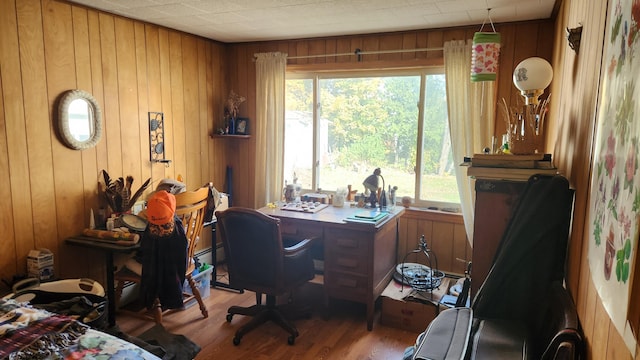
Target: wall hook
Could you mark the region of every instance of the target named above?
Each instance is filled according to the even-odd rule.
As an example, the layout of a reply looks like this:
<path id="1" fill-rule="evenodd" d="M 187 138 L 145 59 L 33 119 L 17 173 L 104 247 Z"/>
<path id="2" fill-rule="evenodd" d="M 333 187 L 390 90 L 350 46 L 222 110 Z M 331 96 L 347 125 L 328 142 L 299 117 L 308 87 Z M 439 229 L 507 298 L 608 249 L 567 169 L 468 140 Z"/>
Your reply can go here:
<path id="1" fill-rule="evenodd" d="M 578 27 L 574 28 L 566 28 L 567 34 L 567 38 L 570 48 L 574 50 L 577 54 L 579 51 L 580 44 L 581 40 L 581 36 L 583 28 L 582 24 Z"/>

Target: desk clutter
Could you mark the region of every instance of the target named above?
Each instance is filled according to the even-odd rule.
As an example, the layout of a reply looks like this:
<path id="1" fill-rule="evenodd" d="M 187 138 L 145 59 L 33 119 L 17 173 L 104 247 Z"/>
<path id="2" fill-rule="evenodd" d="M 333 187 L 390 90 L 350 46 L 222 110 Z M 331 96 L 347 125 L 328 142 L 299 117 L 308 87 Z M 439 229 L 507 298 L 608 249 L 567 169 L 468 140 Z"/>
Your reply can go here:
<path id="1" fill-rule="evenodd" d="M 106 298 L 103 286 L 96 281 L 88 278 L 66 279 L 43 283 L 34 278 L 28 278 L 17 283 L 12 287 L 13 293 L 6 297 L 21 303 L 29 303 L 35 307 L 71 317 L 93 327 L 104 329 L 106 324 Z M 85 297 L 85 299 L 78 299 L 78 297 Z"/>
<path id="2" fill-rule="evenodd" d="M 105 242 L 118 245 L 129 246 L 138 244 L 140 238 L 140 234 L 145 231 L 147 224 L 146 219 L 133 214 L 126 213 L 119 216 L 113 215 L 106 220 L 105 228 L 96 228 L 95 221 L 90 221 L 90 227 L 83 230 L 82 235 L 96 242 Z"/>
<path id="3" fill-rule="evenodd" d="M 118 230 L 108 230 L 86 229 L 83 230 L 83 235 L 90 238 L 95 241 L 100 242 L 106 242 L 121 245 L 129 246 L 134 245 L 138 243 L 140 239 L 140 235 L 135 233 L 128 232 L 128 230 L 118 228 Z"/>
<path id="4" fill-rule="evenodd" d="M 316 213 L 324 209 L 330 205 L 324 204 L 319 202 L 305 201 L 297 202 L 286 203 L 281 206 L 280 210 L 292 211 L 312 213 Z"/>

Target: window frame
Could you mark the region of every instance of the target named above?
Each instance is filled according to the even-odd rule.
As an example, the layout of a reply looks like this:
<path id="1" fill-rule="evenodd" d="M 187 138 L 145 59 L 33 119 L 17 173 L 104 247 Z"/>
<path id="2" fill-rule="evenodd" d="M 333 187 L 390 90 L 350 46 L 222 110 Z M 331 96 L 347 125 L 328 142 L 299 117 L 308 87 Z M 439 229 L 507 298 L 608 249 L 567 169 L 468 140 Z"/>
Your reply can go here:
<path id="1" fill-rule="evenodd" d="M 434 65 L 417 68 L 403 69 L 383 69 L 377 70 L 373 69 L 359 70 L 354 69 L 344 70 L 315 70 L 311 69 L 292 71 L 287 71 L 285 81 L 297 79 L 302 80 L 313 80 L 313 93 L 312 120 L 313 128 L 312 189 L 303 189 L 304 192 L 317 190 L 319 178 L 319 159 L 320 113 L 319 92 L 320 80 L 325 79 L 356 78 L 361 77 L 406 76 L 420 76 L 419 98 L 417 103 L 418 109 L 416 149 L 415 182 L 412 199 L 414 207 L 422 208 L 449 209 L 459 212 L 461 208 L 460 203 L 447 202 L 425 199 L 420 199 L 421 194 L 422 152 L 424 141 L 423 137 L 426 88 L 426 76 L 437 74 L 445 75 L 444 65 Z M 331 194 L 335 191 L 322 189 L 326 193 Z M 397 205 L 401 205 L 401 199 L 397 199 Z"/>

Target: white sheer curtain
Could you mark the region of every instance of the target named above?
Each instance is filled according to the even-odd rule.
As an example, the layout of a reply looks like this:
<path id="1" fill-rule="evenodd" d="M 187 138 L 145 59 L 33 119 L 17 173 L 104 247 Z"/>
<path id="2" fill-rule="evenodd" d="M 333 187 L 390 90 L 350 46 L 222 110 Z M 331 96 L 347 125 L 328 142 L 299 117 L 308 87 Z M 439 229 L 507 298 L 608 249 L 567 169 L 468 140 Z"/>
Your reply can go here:
<path id="1" fill-rule="evenodd" d="M 256 169 L 254 207 L 258 208 L 279 200 L 282 194 L 283 174 L 284 130 L 285 102 L 285 78 L 287 54 L 278 52 L 255 54 L 256 72 Z"/>
<path id="2" fill-rule="evenodd" d="M 463 40 L 446 42 L 444 46 L 444 56 L 449 122 L 452 142 L 453 156 L 456 162 L 462 163 L 465 156 L 471 156 L 475 153 L 480 153 L 485 147 L 490 146 L 494 127 L 496 97 L 495 90 L 495 82 L 470 82 L 471 62 L 471 40 L 464 41 Z M 456 166 L 456 175 L 465 227 L 469 242 L 473 245 L 474 203 L 475 198 L 474 181 L 468 177 L 466 167 Z"/>

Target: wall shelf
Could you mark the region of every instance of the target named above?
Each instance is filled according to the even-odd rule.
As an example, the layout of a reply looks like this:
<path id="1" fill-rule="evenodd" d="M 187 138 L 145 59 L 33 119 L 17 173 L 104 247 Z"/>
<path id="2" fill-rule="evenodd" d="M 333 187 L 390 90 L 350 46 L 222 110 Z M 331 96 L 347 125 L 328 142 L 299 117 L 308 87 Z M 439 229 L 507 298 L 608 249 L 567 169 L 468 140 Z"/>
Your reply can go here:
<path id="1" fill-rule="evenodd" d="M 243 135 L 225 134 L 214 134 L 209 136 L 212 138 L 218 138 L 237 139 L 248 139 L 252 136 L 248 135 Z"/>

